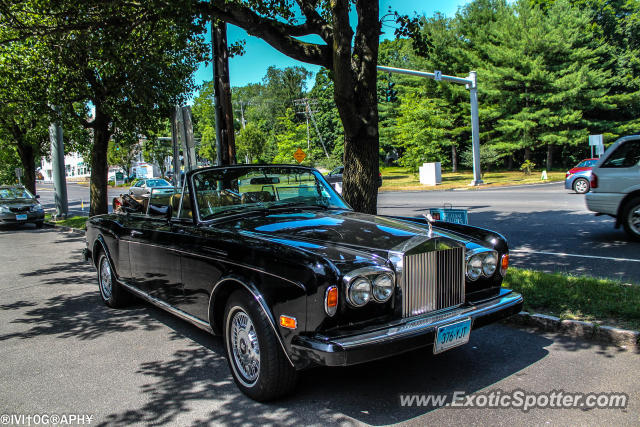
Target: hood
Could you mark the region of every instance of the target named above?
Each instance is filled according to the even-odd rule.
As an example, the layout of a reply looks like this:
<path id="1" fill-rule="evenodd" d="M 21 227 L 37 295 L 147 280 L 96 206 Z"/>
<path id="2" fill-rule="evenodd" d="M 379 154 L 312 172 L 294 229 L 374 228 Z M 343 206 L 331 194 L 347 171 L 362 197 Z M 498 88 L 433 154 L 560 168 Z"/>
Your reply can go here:
<path id="1" fill-rule="evenodd" d="M 569 170 L 568 172 L 571 174 L 575 174 L 579 172 L 592 170 L 591 169 L 593 168 L 590 166 L 586 167 L 575 167 Z"/>
<path id="2" fill-rule="evenodd" d="M 250 216 L 216 225 L 217 228 L 225 228 L 260 238 L 296 247 L 325 255 L 332 259 L 337 256 L 343 260 L 344 251 L 355 255 L 359 252 L 376 253 L 384 257 L 390 251 L 403 251 L 419 243 L 435 239 L 451 241 L 453 239 L 465 245 L 459 237 L 441 230 L 434 230 L 430 235 L 427 227 L 395 219 L 341 210 L 302 210 L 280 212 L 263 215 Z"/>
<path id="3" fill-rule="evenodd" d="M 0 199 L 0 205 L 7 206 L 11 208 L 25 207 L 29 207 L 38 203 L 33 199 Z"/>

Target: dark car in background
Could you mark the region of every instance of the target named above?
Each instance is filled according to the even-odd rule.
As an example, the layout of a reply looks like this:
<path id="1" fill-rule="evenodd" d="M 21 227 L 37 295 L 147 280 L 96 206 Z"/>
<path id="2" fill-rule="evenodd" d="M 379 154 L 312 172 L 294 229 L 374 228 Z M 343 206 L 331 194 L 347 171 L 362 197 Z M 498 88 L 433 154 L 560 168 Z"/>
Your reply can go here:
<path id="1" fill-rule="evenodd" d="M 596 164 L 599 159 L 597 158 L 591 158 L 589 159 L 585 159 L 580 162 L 573 168 L 566 172 L 565 177 L 565 189 L 569 189 L 574 191 L 579 194 L 586 194 L 590 189 L 590 180 L 592 167 Z"/>
<path id="2" fill-rule="evenodd" d="M 508 246 L 504 237 L 493 231 L 465 225 L 416 218 L 369 215 L 353 211 L 315 169 L 288 165 L 239 165 L 198 169 L 187 173 L 182 189 L 151 189 L 146 210 L 95 216 L 87 221 L 85 257 L 96 266 L 101 299 L 111 307 L 123 306 L 131 293 L 203 329 L 222 336 L 230 369 L 238 387 L 252 398 L 263 402 L 284 395 L 294 388 L 298 371 L 315 366 L 348 366 L 382 358 L 423 347 L 431 347 L 436 354 L 467 343 L 473 330 L 521 311 L 523 300 L 521 295 L 501 286 L 508 266 Z"/>
<path id="3" fill-rule="evenodd" d="M 2 185 L 0 188 L 0 224 L 15 224 L 34 223 L 37 228 L 42 228 L 44 221 L 44 209 L 37 199 L 40 196 L 35 196 L 28 191 L 25 187 L 17 185 Z"/>

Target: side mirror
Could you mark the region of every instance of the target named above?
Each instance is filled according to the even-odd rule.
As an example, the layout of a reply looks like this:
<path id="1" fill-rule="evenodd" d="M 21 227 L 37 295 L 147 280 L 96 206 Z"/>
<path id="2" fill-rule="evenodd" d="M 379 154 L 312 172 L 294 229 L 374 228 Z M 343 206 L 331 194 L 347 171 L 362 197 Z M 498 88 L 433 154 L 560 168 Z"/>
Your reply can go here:
<path id="1" fill-rule="evenodd" d="M 39 199 L 40 197 L 39 193 L 38 195 L 37 193 L 35 196 L 36 199 Z"/>

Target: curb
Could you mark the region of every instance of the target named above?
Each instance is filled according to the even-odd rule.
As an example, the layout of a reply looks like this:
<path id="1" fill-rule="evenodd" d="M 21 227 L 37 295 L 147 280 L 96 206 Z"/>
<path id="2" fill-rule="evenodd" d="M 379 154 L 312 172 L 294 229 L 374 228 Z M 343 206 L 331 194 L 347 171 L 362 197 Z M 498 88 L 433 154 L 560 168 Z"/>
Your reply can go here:
<path id="1" fill-rule="evenodd" d="M 547 332 L 554 332 L 561 333 L 567 336 L 603 343 L 615 345 L 619 347 L 637 351 L 640 351 L 640 331 L 627 330 L 609 326 L 603 326 L 595 323 L 575 320 L 563 320 L 557 317 L 537 313 L 531 314 L 527 312 L 523 311 L 508 318 L 503 321 L 505 323 L 531 327 Z"/>
<path id="2" fill-rule="evenodd" d="M 76 234 L 85 235 L 85 230 L 77 229 L 70 227 L 53 223 L 45 221 L 44 224 L 47 228 L 54 228 Z"/>

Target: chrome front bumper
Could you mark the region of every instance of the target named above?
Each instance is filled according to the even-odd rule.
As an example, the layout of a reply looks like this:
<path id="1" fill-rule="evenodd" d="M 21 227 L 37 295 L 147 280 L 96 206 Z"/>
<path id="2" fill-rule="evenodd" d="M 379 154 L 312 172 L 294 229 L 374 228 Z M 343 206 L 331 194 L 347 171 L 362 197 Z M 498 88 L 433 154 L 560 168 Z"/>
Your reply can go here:
<path id="1" fill-rule="evenodd" d="M 383 358 L 433 344 L 437 327 L 457 322 L 468 318 L 472 318 L 472 330 L 510 316 L 521 311 L 523 302 L 523 298 L 520 294 L 504 289 L 499 296 L 473 305 L 460 307 L 446 312 L 409 319 L 405 319 L 398 323 L 373 331 L 356 335 L 332 338 L 320 336 L 307 337 L 301 336 L 294 338 L 292 345 L 292 355 L 294 359 L 307 360 L 319 365 L 334 366 L 346 366 Z"/>

